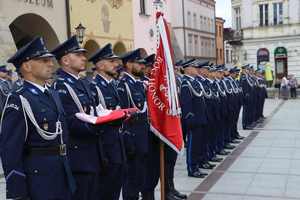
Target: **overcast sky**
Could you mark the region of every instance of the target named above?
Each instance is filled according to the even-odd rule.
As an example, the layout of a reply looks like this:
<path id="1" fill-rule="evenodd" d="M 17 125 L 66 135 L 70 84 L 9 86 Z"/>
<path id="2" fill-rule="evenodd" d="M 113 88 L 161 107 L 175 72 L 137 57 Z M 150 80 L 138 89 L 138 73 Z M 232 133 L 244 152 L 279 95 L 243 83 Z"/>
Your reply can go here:
<path id="1" fill-rule="evenodd" d="M 225 19 L 226 20 L 225 25 L 225 27 L 231 27 L 231 0 L 216 0 L 216 15 L 217 17 L 221 17 Z"/>

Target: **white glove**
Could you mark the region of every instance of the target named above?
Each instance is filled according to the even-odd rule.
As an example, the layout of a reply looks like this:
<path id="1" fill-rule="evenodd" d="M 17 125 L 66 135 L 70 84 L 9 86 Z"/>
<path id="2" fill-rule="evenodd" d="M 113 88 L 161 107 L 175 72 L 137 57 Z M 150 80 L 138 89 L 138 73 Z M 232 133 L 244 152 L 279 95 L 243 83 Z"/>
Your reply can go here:
<path id="1" fill-rule="evenodd" d="M 112 111 L 113 110 L 109 110 L 104 108 L 103 107 L 100 103 L 96 108 L 97 115 L 101 117 L 101 116 L 105 116 L 110 114 Z"/>

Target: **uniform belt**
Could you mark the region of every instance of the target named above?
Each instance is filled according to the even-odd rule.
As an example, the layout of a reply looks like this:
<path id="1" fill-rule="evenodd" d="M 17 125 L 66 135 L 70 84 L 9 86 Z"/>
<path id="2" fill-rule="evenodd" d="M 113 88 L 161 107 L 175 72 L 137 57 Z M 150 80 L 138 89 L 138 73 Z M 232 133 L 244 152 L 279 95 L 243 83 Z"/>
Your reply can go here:
<path id="1" fill-rule="evenodd" d="M 25 152 L 29 155 L 56 155 L 65 156 L 67 153 L 66 145 L 64 144 L 55 146 L 47 147 L 30 147 L 26 148 Z"/>

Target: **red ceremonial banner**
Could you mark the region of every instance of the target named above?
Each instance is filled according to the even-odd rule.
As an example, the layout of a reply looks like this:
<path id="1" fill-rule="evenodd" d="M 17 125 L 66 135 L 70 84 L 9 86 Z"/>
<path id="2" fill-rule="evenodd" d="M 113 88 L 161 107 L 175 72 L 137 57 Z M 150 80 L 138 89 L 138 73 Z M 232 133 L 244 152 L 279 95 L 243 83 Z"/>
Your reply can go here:
<path id="1" fill-rule="evenodd" d="M 175 77 L 173 61 L 171 54 L 172 50 L 170 39 L 170 34 L 166 22 L 163 18 L 162 14 L 158 13 L 158 24 L 160 36 L 160 40 L 159 45 L 157 49 L 156 58 L 152 69 L 147 91 L 148 112 L 149 112 L 150 123 L 152 132 L 158 136 L 161 140 L 172 148 L 177 152 L 180 152 L 183 146 L 183 141 L 180 117 L 180 109 L 178 101 L 178 96 Z"/>

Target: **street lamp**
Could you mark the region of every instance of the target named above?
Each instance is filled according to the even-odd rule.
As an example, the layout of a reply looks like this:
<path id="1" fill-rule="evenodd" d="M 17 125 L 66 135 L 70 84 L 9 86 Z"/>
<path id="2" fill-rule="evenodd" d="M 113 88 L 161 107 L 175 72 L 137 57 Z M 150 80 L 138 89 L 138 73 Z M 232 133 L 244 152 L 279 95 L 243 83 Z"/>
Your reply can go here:
<path id="1" fill-rule="evenodd" d="M 76 30 L 76 34 L 78 42 L 81 44 L 83 43 L 83 40 L 85 33 L 86 28 L 80 23 L 75 29 Z"/>

